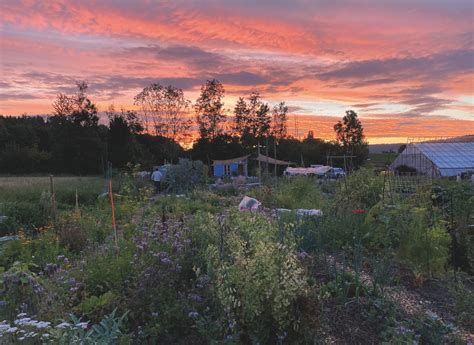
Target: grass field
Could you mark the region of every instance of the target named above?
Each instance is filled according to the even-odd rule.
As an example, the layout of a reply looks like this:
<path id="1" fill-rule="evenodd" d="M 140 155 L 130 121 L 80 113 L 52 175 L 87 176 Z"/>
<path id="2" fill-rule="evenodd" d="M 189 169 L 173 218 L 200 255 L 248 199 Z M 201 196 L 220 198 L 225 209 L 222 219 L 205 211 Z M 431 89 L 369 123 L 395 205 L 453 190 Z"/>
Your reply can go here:
<path id="1" fill-rule="evenodd" d="M 369 159 L 371 160 L 368 160 L 366 165 L 378 169 L 386 168 L 386 166 L 390 165 L 396 158 L 399 154 L 394 152 L 390 152 L 388 153 L 373 153 L 369 154 Z"/>
<path id="2" fill-rule="evenodd" d="M 49 200 L 50 180 L 49 176 L 39 177 L 31 177 L 33 176 L 19 177 L 0 177 L 0 215 L 8 217 L 7 221 L 0 222 L 0 235 L 13 233 L 20 227 L 29 230 L 45 225 L 48 221 L 48 216 L 44 209 Z M 53 182 L 55 195 L 56 207 L 60 210 L 68 209 L 75 206 L 77 190 L 78 199 L 80 206 L 93 206 L 97 201 L 98 195 L 104 191 L 104 180 L 100 177 L 72 177 L 62 176 L 60 177 L 54 177 Z"/>
<path id="3" fill-rule="evenodd" d="M 95 202 L 97 195 L 102 192 L 104 185 L 104 180 L 100 177 L 62 177 L 54 177 L 53 182 L 57 202 L 72 205 L 75 203 L 75 195 L 76 189 L 80 200 L 87 204 L 91 202 Z M 22 201 L 35 202 L 39 200 L 43 192 L 49 192 L 50 188 L 50 178 L 46 176 L 44 177 L 0 177 L 0 202 L 7 202 Z"/>

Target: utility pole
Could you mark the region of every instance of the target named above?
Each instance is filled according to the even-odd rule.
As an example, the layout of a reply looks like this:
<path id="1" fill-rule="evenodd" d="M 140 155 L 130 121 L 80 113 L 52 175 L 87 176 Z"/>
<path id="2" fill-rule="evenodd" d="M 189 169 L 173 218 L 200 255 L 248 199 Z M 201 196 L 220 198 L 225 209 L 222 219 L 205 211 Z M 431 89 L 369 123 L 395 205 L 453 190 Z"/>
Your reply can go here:
<path id="1" fill-rule="evenodd" d="M 275 163 L 276 163 L 277 155 L 276 143 L 276 139 L 275 137 L 273 141 L 274 147 L 274 155 Z M 276 178 L 277 176 L 277 165 L 278 164 L 274 164 L 274 174 Z"/>
<path id="2" fill-rule="evenodd" d="M 269 154 L 269 150 L 268 145 L 269 147 L 268 135 L 266 138 L 266 174 L 269 175 L 269 160 L 268 162 Z"/>
<path id="3" fill-rule="evenodd" d="M 258 154 L 257 158 L 258 162 L 258 170 L 259 182 L 261 182 L 261 170 L 260 153 L 260 144 L 258 141 Z"/>

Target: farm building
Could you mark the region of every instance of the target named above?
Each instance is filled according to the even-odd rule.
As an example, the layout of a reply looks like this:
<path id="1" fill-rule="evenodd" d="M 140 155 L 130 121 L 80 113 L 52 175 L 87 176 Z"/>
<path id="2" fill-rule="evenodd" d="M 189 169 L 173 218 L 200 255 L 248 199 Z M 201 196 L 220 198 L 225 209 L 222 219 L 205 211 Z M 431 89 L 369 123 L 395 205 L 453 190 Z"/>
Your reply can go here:
<path id="1" fill-rule="evenodd" d="M 223 160 L 213 160 L 213 172 L 215 177 L 232 176 L 239 175 L 248 176 L 248 159 L 250 155 L 239 157 L 231 159 Z"/>
<path id="2" fill-rule="evenodd" d="M 409 143 L 401 154 L 395 160 L 390 166 L 390 170 L 398 172 L 411 172 L 418 175 L 422 175 L 432 177 L 454 177 L 466 173 L 474 173 L 474 142 L 432 142 Z"/>
<path id="3" fill-rule="evenodd" d="M 293 165 L 295 163 L 279 160 L 259 153 L 254 155 L 250 154 L 245 156 L 224 160 L 213 160 L 213 173 L 215 177 L 227 177 L 240 175 L 248 177 L 248 171 L 249 159 L 258 163 L 259 167 L 262 165 L 268 170 L 270 165 L 273 165 L 274 167 L 281 166 L 285 167 Z"/>

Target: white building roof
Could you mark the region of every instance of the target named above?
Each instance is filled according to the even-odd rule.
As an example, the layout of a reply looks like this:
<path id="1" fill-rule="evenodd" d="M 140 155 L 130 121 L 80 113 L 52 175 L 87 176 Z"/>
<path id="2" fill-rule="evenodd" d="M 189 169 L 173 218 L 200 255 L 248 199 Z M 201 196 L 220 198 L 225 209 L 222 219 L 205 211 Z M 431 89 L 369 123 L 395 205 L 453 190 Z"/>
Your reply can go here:
<path id="1" fill-rule="evenodd" d="M 426 142 L 422 143 L 412 144 L 431 161 L 436 167 L 438 169 L 441 176 L 455 176 L 463 172 L 474 171 L 474 142 Z"/>

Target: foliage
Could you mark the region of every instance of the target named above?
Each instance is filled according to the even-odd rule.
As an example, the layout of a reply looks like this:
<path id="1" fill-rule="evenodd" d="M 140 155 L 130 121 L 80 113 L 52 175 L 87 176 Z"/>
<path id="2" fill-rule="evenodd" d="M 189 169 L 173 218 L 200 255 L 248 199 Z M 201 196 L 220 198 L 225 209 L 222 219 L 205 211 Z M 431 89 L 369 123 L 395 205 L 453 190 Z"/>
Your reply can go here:
<path id="1" fill-rule="evenodd" d="M 171 166 L 166 173 L 164 180 L 166 185 L 167 191 L 179 194 L 189 193 L 197 186 L 202 185 L 206 180 L 207 172 L 203 163 L 199 161 L 193 161 L 186 159 L 180 159 L 178 164 Z"/>
<path id="2" fill-rule="evenodd" d="M 133 261 L 132 263 L 133 253 L 132 244 L 125 241 L 121 241 L 117 250 L 114 246 L 103 248 L 98 252 L 93 255 L 88 256 L 84 270 L 84 281 L 88 292 L 93 295 L 98 296 L 110 291 L 124 292 L 126 288 L 128 279 L 134 274 Z"/>
<path id="3" fill-rule="evenodd" d="M 337 141 L 341 143 L 346 153 L 354 154 L 356 155 L 355 162 L 359 165 L 363 162 L 368 155 L 368 146 L 365 138 L 362 124 L 357 115 L 353 110 L 349 110 L 340 122 L 334 125 L 334 130 L 336 133 Z"/>
<path id="4" fill-rule="evenodd" d="M 109 291 L 99 296 L 92 296 L 88 297 L 77 306 L 75 310 L 79 311 L 81 314 L 93 319 L 95 315 L 103 315 L 103 311 L 106 310 L 111 309 L 113 305 L 116 305 L 118 301 L 118 295 L 112 292 L 113 291 Z"/>
<path id="5" fill-rule="evenodd" d="M 185 98 L 182 89 L 171 86 L 163 86 L 159 84 L 153 84 L 144 88 L 140 93 L 135 96 L 135 104 L 141 107 L 143 117 L 143 124 L 147 130 L 150 123 L 152 125 L 152 129 L 157 135 L 178 140 L 188 135 L 188 131 L 191 125 L 191 120 L 187 119 L 185 115 L 190 105 L 190 101 Z"/>
<path id="6" fill-rule="evenodd" d="M 255 197 L 267 207 L 272 207 L 292 209 L 304 208 L 307 209 L 320 209 L 326 206 L 327 202 L 327 197 L 322 193 L 320 188 L 318 188 L 316 179 L 300 176 L 299 176 L 279 181 L 274 185 L 269 185 L 265 186 L 261 189 L 256 190 L 251 193 Z"/>
<path id="7" fill-rule="evenodd" d="M 30 265 L 17 262 L 15 262 L 9 270 L 1 274 L 0 282 L 1 294 L 3 300 L 0 306 L 0 318 L 3 319 L 13 320 L 16 314 L 20 312 L 37 313 L 42 294 L 44 293 L 44 289 L 39 280 L 37 274 L 30 271 Z"/>
<path id="8" fill-rule="evenodd" d="M 456 316 L 459 323 L 472 331 L 474 328 L 474 292 L 470 289 L 463 283 L 460 281 L 456 283 L 453 289 L 455 300 L 455 306 Z"/>
<path id="9" fill-rule="evenodd" d="M 27 317 L 27 313 L 20 313 L 12 325 L 4 321 L 0 323 L 0 340 L 4 343 L 15 343 L 22 341 L 33 343 L 52 344 L 119 344 L 132 343 L 123 333 L 124 322 L 128 313 L 125 313 L 121 316 L 116 315 L 116 308 L 110 314 L 105 316 L 100 322 L 89 327 L 89 321 L 84 321 L 72 314 L 70 316 L 70 322 L 64 321 L 53 327 L 50 321 L 40 321 Z"/>
<path id="10" fill-rule="evenodd" d="M 285 102 L 280 102 L 279 104 L 274 106 L 272 110 L 272 120 L 271 131 L 273 136 L 278 139 L 281 139 L 287 136 L 287 131 L 288 111 L 289 107 L 285 105 Z"/>
<path id="11" fill-rule="evenodd" d="M 374 174 L 374 171 L 366 168 L 362 168 L 350 174 L 347 178 L 340 182 L 336 197 L 336 205 L 347 205 L 347 207 L 358 208 L 368 208 L 376 204 L 381 199 L 384 181 L 382 176 Z"/>
<path id="12" fill-rule="evenodd" d="M 400 342 L 441 343 L 453 335 L 452 327 L 420 304 L 421 314 L 405 313 L 406 308 L 397 297 L 398 288 L 390 285 L 397 282 L 409 295 L 413 286 L 405 278 L 407 269 L 412 271 L 418 284 L 431 277 L 439 277 L 435 283 L 446 287 L 445 271 L 453 254 L 450 234 L 467 232 L 472 214 L 470 187 L 447 182 L 433 189 L 425 188 L 393 204 L 380 201 L 382 178 L 363 168 L 344 180 L 321 185 L 318 179 L 301 178 L 281 179 L 245 192 L 263 202 L 263 206 L 256 214 L 236 211 L 242 197 L 240 188 L 229 192 L 188 185 L 186 195 L 161 195 L 152 199 L 148 191 L 149 179 L 140 180 L 142 166 L 129 164 L 125 177 L 113 179 L 120 195 L 116 194 L 116 216 L 119 240 L 116 247 L 110 224 L 110 205 L 106 197 L 99 200 L 91 187 L 91 204 L 74 208 L 75 200 L 62 202 L 55 217 L 47 217 L 48 225 L 31 231 L 18 230 L 19 239 L 5 242 L 0 253 L 0 265 L 7 271 L 2 274 L 0 297 L 0 320 L 9 319 L 0 324 L 0 341 L 36 343 L 69 343 L 73 342 L 96 343 L 136 343 L 184 343 L 195 344 L 278 343 L 298 344 L 315 343 L 320 339 L 345 342 Z M 471 328 L 472 288 L 468 276 L 460 286 L 442 291 L 446 300 L 455 300 L 457 333 Z M 321 208 L 324 214 L 317 217 L 300 217 L 295 212 L 275 213 L 275 207 L 298 208 Z M 26 202 L 38 203 L 42 188 L 32 188 L 29 181 L 19 181 L 16 186 L 20 196 L 22 187 L 37 194 Z M 6 195 L 0 195 L 7 202 L 17 202 L 13 186 Z M 188 161 L 178 167 L 187 174 L 192 168 L 192 162 Z M 313 138 L 307 138 L 308 147 L 323 145 Z M 48 214 L 48 195 L 43 193 L 44 212 Z M 67 186 L 61 186 L 58 179 L 57 198 Z M 444 307 L 442 315 L 452 312 Z M 456 277 L 465 277 L 465 273 L 456 273 Z M 71 183 L 76 179 L 64 178 Z"/>
<path id="13" fill-rule="evenodd" d="M 252 92 L 249 97 L 247 102 L 244 98 L 240 97 L 235 106 L 234 111 L 234 130 L 236 134 L 238 134 L 245 146 L 252 145 L 256 143 L 255 139 L 260 139 L 266 137 L 270 134 L 271 122 L 271 118 L 269 114 L 270 109 L 267 104 L 263 102 L 258 92 Z"/>
<path id="14" fill-rule="evenodd" d="M 371 238 L 372 244 L 376 247 L 387 249 L 392 248 L 396 251 L 397 257 L 409 267 L 415 275 L 419 283 L 422 283 L 425 278 L 442 275 L 445 270 L 449 255 L 449 248 L 451 241 L 446 229 L 446 222 L 440 219 L 435 210 L 430 211 L 425 207 L 417 207 L 409 202 L 396 207 L 384 208 L 379 205 L 374 206 L 370 211 L 365 222 L 371 226 Z"/>
<path id="15" fill-rule="evenodd" d="M 198 125 L 201 138 L 211 139 L 215 138 L 223 133 L 222 125 L 226 118 L 223 109 L 224 105 L 222 101 L 225 91 L 223 86 L 216 78 L 211 80 L 207 80 L 206 84 L 201 87 L 201 93 L 195 104 L 196 120 Z"/>
<path id="16" fill-rule="evenodd" d="M 210 268 L 210 275 L 215 284 L 215 292 L 220 303 L 227 314 L 228 321 L 233 325 L 228 331 L 234 336 L 240 336 L 240 341 L 267 342 L 275 342 L 278 335 L 286 334 L 297 330 L 299 321 L 296 305 L 297 299 L 306 293 L 307 285 L 302 268 L 291 243 L 279 243 L 274 240 L 278 234 L 277 229 L 262 218 L 250 215 L 233 217 L 224 225 L 225 244 L 214 243 L 209 245 L 207 252 Z"/>

